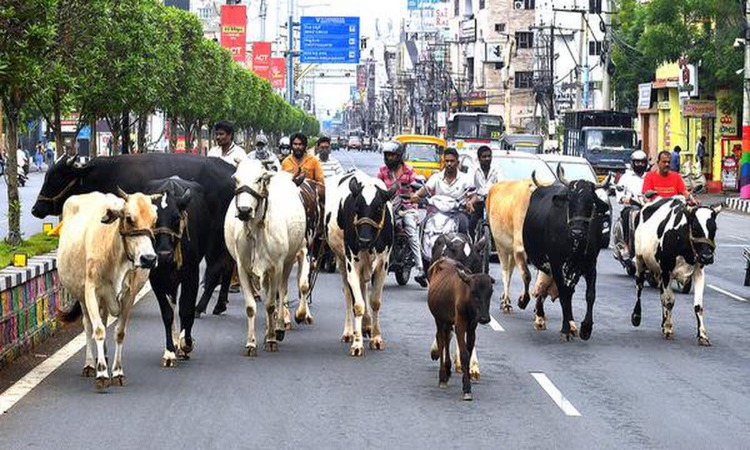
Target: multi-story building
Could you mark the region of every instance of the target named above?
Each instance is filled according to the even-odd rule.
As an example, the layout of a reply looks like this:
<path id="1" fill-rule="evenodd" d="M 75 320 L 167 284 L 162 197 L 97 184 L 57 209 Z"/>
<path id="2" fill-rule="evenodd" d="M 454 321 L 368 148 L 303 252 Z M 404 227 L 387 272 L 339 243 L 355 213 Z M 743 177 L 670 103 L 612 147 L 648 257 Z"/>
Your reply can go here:
<path id="1" fill-rule="evenodd" d="M 449 14 L 452 73 L 454 83 L 458 88 L 451 101 L 452 109 L 500 114 L 504 117 L 509 132 L 525 132 L 534 121 L 535 98 L 533 89 L 534 71 L 534 46 L 535 0 L 451 0 Z"/>

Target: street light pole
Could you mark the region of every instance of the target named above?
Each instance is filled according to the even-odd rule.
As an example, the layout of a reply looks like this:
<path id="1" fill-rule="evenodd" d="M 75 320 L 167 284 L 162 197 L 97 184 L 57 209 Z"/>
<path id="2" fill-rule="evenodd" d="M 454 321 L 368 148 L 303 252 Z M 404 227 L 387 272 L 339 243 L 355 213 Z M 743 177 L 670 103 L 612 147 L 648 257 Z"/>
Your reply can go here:
<path id="1" fill-rule="evenodd" d="M 294 106 L 294 92 L 295 94 L 294 83 L 293 65 L 294 49 L 294 0 L 289 0 L 288 5 L 288 40 L 287 63 L 287 101 Z"/>

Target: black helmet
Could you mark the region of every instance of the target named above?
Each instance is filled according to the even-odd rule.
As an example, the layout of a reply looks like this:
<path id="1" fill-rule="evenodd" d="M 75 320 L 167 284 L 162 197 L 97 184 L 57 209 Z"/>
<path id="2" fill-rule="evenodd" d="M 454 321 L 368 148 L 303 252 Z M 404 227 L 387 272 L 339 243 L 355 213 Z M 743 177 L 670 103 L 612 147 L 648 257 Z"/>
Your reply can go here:
<path id="1" fill-rule="evenodd" d="M 397 141 L 392 140 L 387 142 L 383 143 L 382 148 L 382 152 L 384 156 L 385 163 L 388 168 L 392 170 L 398 167 L 403 162 L 404 148 L 403 144 Z M 391 160 L 387 158 L 387 153 L 398 155 L 395 159 Z"/>

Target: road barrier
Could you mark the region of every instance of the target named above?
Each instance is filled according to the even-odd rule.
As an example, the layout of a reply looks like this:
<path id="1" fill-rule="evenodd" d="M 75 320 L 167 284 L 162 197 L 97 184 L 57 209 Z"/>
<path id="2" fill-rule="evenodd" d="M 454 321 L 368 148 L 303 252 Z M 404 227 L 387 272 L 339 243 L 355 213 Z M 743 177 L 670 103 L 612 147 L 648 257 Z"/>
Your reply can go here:
<path id="1" fill-rule="evenodd" d="M 57 270 L 55 252 L 49 254 L 30 258 L 26 267 L 20 268 L 10 267 L 0 270 L 0 369 L 22 354 L 28 352 L 55 332 L 59 325 L 56 314 L 57 308 L 65 308 L 71 301 L 69 294 L 61 287 Z"/>

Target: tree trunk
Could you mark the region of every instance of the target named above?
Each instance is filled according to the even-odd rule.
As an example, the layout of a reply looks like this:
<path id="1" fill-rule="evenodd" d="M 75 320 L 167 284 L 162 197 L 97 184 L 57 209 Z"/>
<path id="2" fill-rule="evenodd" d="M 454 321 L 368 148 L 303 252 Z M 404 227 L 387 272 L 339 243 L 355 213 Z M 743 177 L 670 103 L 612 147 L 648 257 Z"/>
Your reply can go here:
<path id="1" fill-rule="evenodd" d="M 8 173 L 7 183 L 8 197 L 8 234 L 6 240 L 11 246 L 19 246 L 22 242 L 20 228 L 20 215 L 21 207 L 18 189 L 18 180 L 17 141 L 19 108 L 15 106 L 11 102 L 8 106 L 8 145 L 6 170 Z"/>
<path id="2" fill-rule="evenodd" d="M 129 116 L 129 112 L 125 111 L 122 113 L 121 120 L 122 146 L 122 154 L 130 154 L 130 137 Z"/>
<path id="3" fill-rule="evenodd" d="M 205 156 L 205 152 L 203 152 L 202 128 L 202 121 L 199 120 L 197 123 L 197 154 L 200 154 Z"/>
<path id="4" fill-rule="evenodd" d="M 193 140 L 193 134 L 195 126 L 193 123 L 185 123 L 185 127 L 184 131 L 185 135 L 185 153 L 187 154 L 191 153 Z"/>
<path id="5" fill-rule="evenodd" d="M 138 153 L 146 153 L 146 139 L 147 119 L 148 115 L 139 117 L 138 122 L 138 133 L 137 137 Z"/>
<path id="6" fill-rule="evenodd" d="M 55 144 L 56 156 L 59 157 L 65 154 L 64 144 L 62 135 L 61 126 L 61 111 L 60 102 L 55 102 L 54 118 L 55 140 Z"/>
<path id="7" fill-rule="evenodd" d="M 177 147 L 177 134 L 178 124 L 176 115 L 170 115 L 169 144 L 169 152 L 174 153 Z"/>
<path id="8" fill-rule="evenodd" d="M 90 122 L 90 140 L 89 153 L 90 157 L 96 157 L 98 154 L 98 150 L 97 127 L 97 118 L 93 117 Z"/>
<path id="9" fill-rule="evenodd" d="M 5 153 L 5 141 L 3 114 L 3 103 L 1 99 L 0 101 L 0 156 L 4 155 Z"/>

